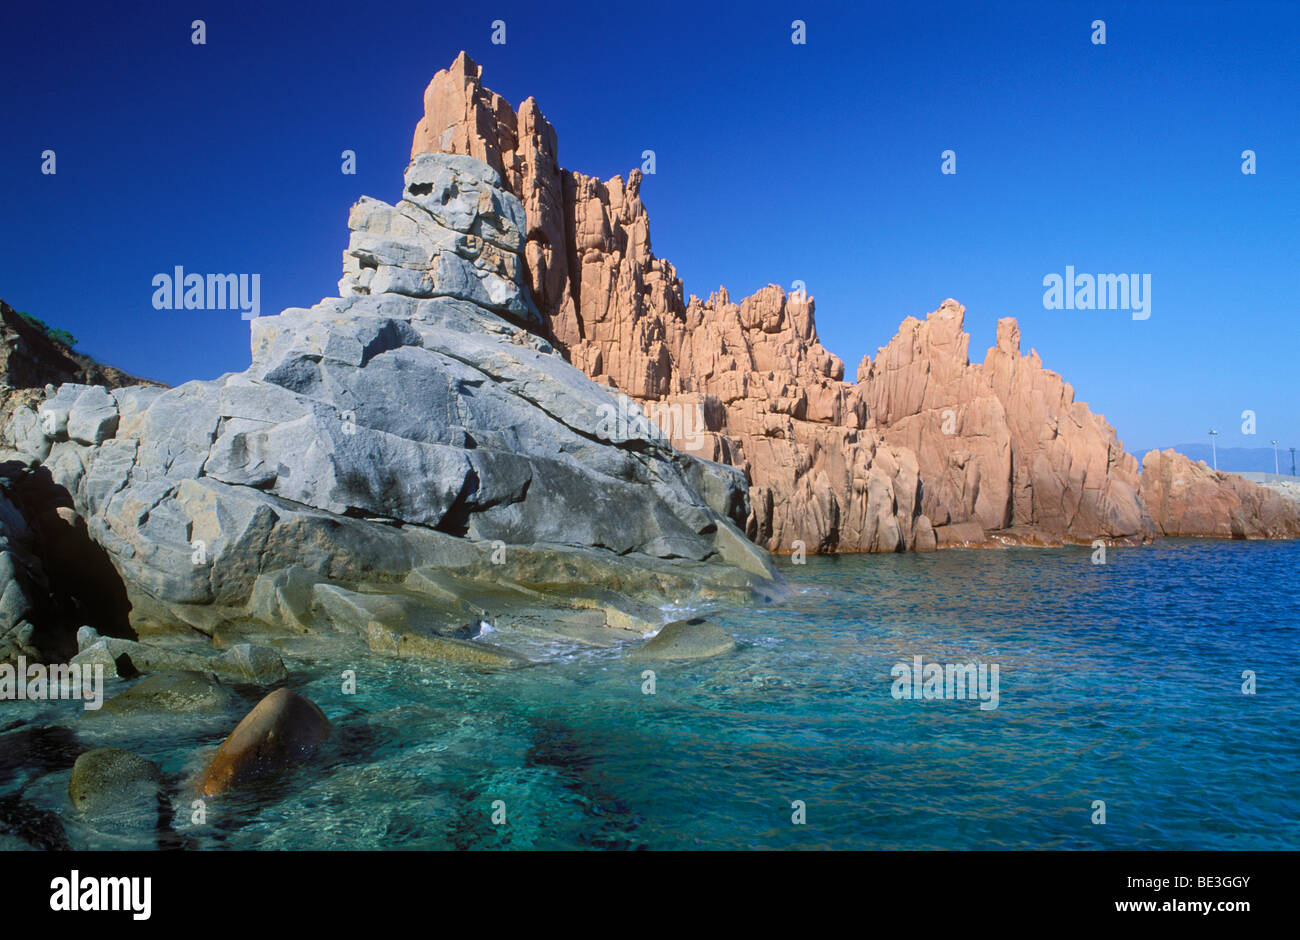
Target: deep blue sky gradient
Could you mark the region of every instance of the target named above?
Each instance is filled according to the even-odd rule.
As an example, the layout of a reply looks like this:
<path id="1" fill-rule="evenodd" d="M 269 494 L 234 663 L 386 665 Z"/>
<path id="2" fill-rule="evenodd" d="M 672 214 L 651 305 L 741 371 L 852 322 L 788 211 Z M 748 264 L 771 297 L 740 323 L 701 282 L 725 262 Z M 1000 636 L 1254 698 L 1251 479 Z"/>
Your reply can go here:
<path id="1" fill-rule="evenodd" d="M 78 335 L 82 350 L 127 370 L 174 383 L 246 367 L 249 328 L 236 312 L 154 311 L 150 278 L 179 264 L 192 272 L 260 272 L 264 315 L 336 294 L 349 205 L 362 194 L 396 200 L 427 81 L 465 48 L 483 67 L 485 84 L 515 104 L 532 94 L 559 133 L 561 165 L 604 177 L 626 173 L 652 147 L 659 169 L 643 186 L 656 254 L 675 263 L 689 292 L 704 296 L 723 283 L 736 299 L 770 282 L 805 281 L 816 300 L 820 337 L 854 375 L 858 361 L 888 341 L 905 315 L 923 316 L 950 295 L 965 304 L 973 358 L 982 360 L 1000 316 L 1018 316 L 1024 340 L 1116 426 L 1131 450 L 1199 439 L 1214 425 L 1224 446 L 1300 444 L 1295 300 L 1300 282 L 1300 4 L 1223 2 L 850 3 L 634 4 L 458 3 L 8 3 L 1 14 L 0 297 Z M 1152 318 L 1137 323 L 1124 311 L 1044 311 L 1042 277 L 1071 263 L 1079 272 L 1153 274 Z M 207 20 L 207 46 L 190 44 L 190 21 Z M 957 151 L 958 175 L 940 175 L 940 152 Z M 790 44 L 792 19 L 807 21 L 808 45 Z M 1090 44 L 1090 22 L 1107 21 L 1108 45 Z M 58 175 L 40 175 L 40 153 L 56 150 Z M 1242 410 L 1258 412 L 1258 435 L 1240 434 Z M 358 152 L 358 174 L 340 174 L 342 150 Z M 1243 176 L 1239 154 L 1256 150 L 1259 174 Z M 507 45 L 490 44 L 491 21 L 507 21 Z"/>

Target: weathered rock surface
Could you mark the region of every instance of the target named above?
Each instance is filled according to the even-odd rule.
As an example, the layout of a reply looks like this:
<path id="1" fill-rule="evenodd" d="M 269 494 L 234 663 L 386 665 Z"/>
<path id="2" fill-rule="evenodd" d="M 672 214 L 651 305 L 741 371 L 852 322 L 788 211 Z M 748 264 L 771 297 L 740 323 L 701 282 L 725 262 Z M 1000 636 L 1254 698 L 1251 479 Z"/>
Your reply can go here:
<path id="1" fill-rule="evenodd" d="M 735 640 L 717 625 L 699 618 L 688 620 L 678 620 L 665 625 L 657 634 L 633 652 L 630 657 L 633 661 L 664 661 L 701 659 L 723 654 L 735 648 Z"/>
<path id="2" fill-rule="evenodd" d="M 262 646 L 246 643 L 237 643 L 230 647 L 220 658 L 222 666 L 231 674 L 239 676 L 243 681 L 260 685 L 267 685 L 286 678 L 287 672 L 281 657 L 275 650 Z"/>
<path id="3" fill-rule="evenodd" d="M 983 364 L 972 364 L 968 358 L 969 335 L 964 330 L 964 307 L 949 299 L 923 321 L 907 317 L 894 340 L 858 368 L 858 388 L 863 391 L 871 423 L 889 443 L 914 453 L 923 480 L 921 509 L 935 528 L 940 545 L 979 544 L 997 536 L 1009 541 L 1046 544 L 1097 539 L 1140 539 L 1153 533 L 1138 496 L 1139 472 L 1136 459 L 1124 451 L 1113 428 L 1074 397 L 1073 389 L 1057 374 L 1043 368 L 1036 351 L 1022 357 L 1017 321 L 1006 317 L 998 322 L 997 345 L 989 349 Z"/>
<path id="4" fill-rule="evenodd" d="M 314 703 L 291 690 L 282 688 L 268 695 L 249 712 L 225 741 L 203 771 L 197 785 L 203 796 L 214 796 L 264 777 L 277 773 L 311 758 L 330 732 L 330 724 L 322 711 Z"/>
<path id="5" fill-rule="evenodd" d="M 105 678 L 130 678 L 140 674 L 179 672 L 213 673 L 228 682 L 258 685 L 268 685 L 286 678 L 287 672 L 280 654 L 267 647 L 243 643 L 233 646 L 220 655 L 212 655 L 206 645 L 197 643 L 184 646 L 159 645 L 117 638 L 104 637 L 96 641 L 70 659 L 73 665 L 90 664 L 103 664 Z"/>
<path id="6" fill-rule="evenodd" d="M 81 650 L 69 660 L 71 665 L 82 667 L 100 667 L 103 679 L 131 678 L 139 674 L 128 655 L 110 648 L 108 638 L 98 640 Z"/>
<path id="7" fill-rule="evenodd" d="M 157 673 L 142 679 L 130 688 L 105 701 L 99 713 L 116 714 L 162 713 L 181 714 L 219 712 L 231 704 L 233 697 L 212 675 L 196 672 Z"/>
<path id="8" fill-rule="evenodd" d="M 1160 534 L 1168 536 L 1212 536 L 1238 539 L 1300 537 L 1300 505 L 1274 489 L 1251 482 L 1237 475 L 1213 470 L 1202 461 L 1194 461 L 1172 450 L 1149 452 L 1143 459 L 1141 478 L 1141 496 Z"/>
<path id="9" fill-rule="evenodd" d="M 43 658 L 36 624 L 41 620 L 38 602 L 43 575 L 32 533 L 21 513 L 10 500 L 4 491 L 0 489 L 0 662 L 15 661 L 20 655 L 38 659 Z"/>
<path id="10" fill-rule="evenodd" d="M 22 455 L 22 459 L 0 460 L 0 662 L 11 661 L 21 654 L 30 660 L 65 661 L 80 649 L 75 635 L 82 627 L 115 636 L 129 632 L 126 591 L 107 554 L 91 539 L 85 522 L 74 510 L 70 493 L 54 483 L 47 468 L 25 462 L 31 455 Z"/>
<path id="11" fill-rule="evenodd" d="M 83 813 L 132 812 L 156 813 L 157 796 L 162 780 L 161 770 L 153 762 L 125 750 L 110 747 L 91 750 L 78 757 L 73 768 L 69 785 L 69 795 L 75 808 Z"/>
<path id="12" fill-rule="evenodd" d="M 980 364 L 970 364 L 962 307 L 950 299 L 923 321 L 909 317 L 874 362 L 865 359 L 853 384 L 846 383 L 843 363 L 818 342 L 811 298 L 770 286 L 735 304 L 722 289 L 704 300 L 686 294 L 672 264 L 653 255 L 639 171 L 604 181 L 559 167 L 556 133 L 531 97 L 515 109 L 481 84 L 481 69 L 463 54 L 429 83 L 413 142 L 412 155 L 439 151 L 470 154 L 493 166 L 527 209 L 525 260 L 544 335 L 588 375 L 623 392 L 652 416 L 676 445 L 743 470 L 751 487 L 747 535 L 773 551 L 791 551 L 799 541 L 810 551 L 880 551 L 1013 542 L 1032 544 L 1146 538 L 1156 531 L 1139 498 L 1139 468 L 1102 417 L 1091 413 L 1059 375 L 1043 368 L 1036 352 L 1021 356 L 1015 320 L 999 320 L 997 344 Z"/>
<path id="13" fill-rule="evenodd" d="M 0 663 L 22 655 L 38 661 L 65 658 L 76 651 L 67 635 L 75 629 L 79 609 L 93 609 L 97 624 L 109 630 L 125 622 L 102 581 L 105 567 L 102 556 L 79 528 L 69 500 L 62 499 L 35 465 L 49 455 L 50 442 L 36 409 L 46 398 L 46 390 L 62 383 L 85 394 L 84 401 L 69 401 L 47 420 L 61 420 L 61 432 L 92 443 L 107 437 L 117 416 L 108 389 L 146 382 L 73 351 L 0 300 Z M 75 585 L 66 575 L 76 571 Z"/>
<path id="14" fill-rule="evenodd" d="M 351 211 L 340 297 L 252 321 L 252 365 L 245 372 L 171 389 L 143 386 L 111 390 L 67 382 L 40 401 L 31 422 L 46 439 L 41 469 L 62 492 L 130 590 L 133 627 L 143 631 L 177 618 L 210 635 L 231 616 L 266 616 L 279 628 L 307 629 L 284 610 L 294 584 L 258 586 L 260 578 L 293 569 L 316 581 L 395 583 L 422 566 L 465 568 L 500 545 L 540 550 L 552 560 L 587 558 L 606 573 L 624 570 L 744 592 L 773 578 L 771 563 L 737 528 L 747 517 L 745 481 L 736 469 L 695 459 L 638 427 L 611 438 L 597 433 L 602 417 L 618 400 L 565 361 L 545 339 L 519 326 L 538 322 L 524 267 L 525 214 L 493 169 L 471 157 L 435 154 L 418 156 L 406 171 L 403 198 L 394 207 L 365 197 Z"/>
<path id="15" fill-rule="evenodd" d="M 373 621 L 368 627 L 367 636 L 369 647 L 376 652 L 404 659 L 420 659 L 459 663 L 465 665 L 492 669 L 516 668 L 530 664 L 527 660 L 490 645 L 451 637 L 396 630 Z"/>

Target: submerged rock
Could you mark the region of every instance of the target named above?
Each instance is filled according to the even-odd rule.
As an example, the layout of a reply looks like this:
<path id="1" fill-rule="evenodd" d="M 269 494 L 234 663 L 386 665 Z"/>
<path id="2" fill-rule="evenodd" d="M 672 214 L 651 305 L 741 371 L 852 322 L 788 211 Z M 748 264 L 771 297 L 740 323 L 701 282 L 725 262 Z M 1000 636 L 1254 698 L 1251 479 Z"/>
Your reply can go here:
<path id="1" fill-rule="evenodd" d="M 330 733 L 330 723 L 319 707 L 309 700 L 288 689 L 278 689 L 265 697 L 244 718 L 221 746 L 200 776 L 198 786 L 203 796 L 214 796 L 261 778 L 278 773 L 291 766 L 309 759 Z"/>
<path id="2" fill-rule="evenodd" d="M 431 635 L 393 629 L 373 621 L 369 626 L 367 634 L 369 646 L 373 651 L 402 658 L 461 663 L 467 665 L 495 668 L 515 668 L 532 664 L 529 660 L 493 645 L 443 636 Z"/>
<path id="3" fill-rule="evenodd" d="M 228 707 L 234 698 L 212 675 L 194 672 L 154 674 L 104 702 L 99 713 L 126 714 L 157 712 L 177 714 L 219 712 Z"/>
<path id="4" fill-rule="evenodd" d="M 69 785 L 69 795 L 74 806 L 79 811 L 90 814 L 113 813 L 129 813 L 133 811 L 156 812 L 158 792 L 162 781 L 161 771 L 155 763 L 125 750 L 108 747 L 91 750 L 78 757 L 73 767 Z"/>
<path id="5" fill-rule="evenodd" d="M 0 796 L 0 852 L 27 850 L 65 851 L 71 848 L 66 835 L 62 821 L 57 814 L 36 806 L 16 795 Z"/>
<path id="6" fill-rule="evenodd" d="M 686 660 L 707 658 L 729 652 L 736 647 L 734 639 L 715 624 L 700 618 L 674 621 L 664 626 L 656 635 L 632 652 L 630 658 L 637 661 Z"/>
<path id="7" fill-rule="evenodd" d="M 70 729 L 55 725 L 15 730 L 0 735 L 0 786 L 6 786 L 14 776 L 26 772 L 30 774 L 29 779 L 54 771 L 65 769 L 72 766 L 77 758 L 85 749 Z"/>

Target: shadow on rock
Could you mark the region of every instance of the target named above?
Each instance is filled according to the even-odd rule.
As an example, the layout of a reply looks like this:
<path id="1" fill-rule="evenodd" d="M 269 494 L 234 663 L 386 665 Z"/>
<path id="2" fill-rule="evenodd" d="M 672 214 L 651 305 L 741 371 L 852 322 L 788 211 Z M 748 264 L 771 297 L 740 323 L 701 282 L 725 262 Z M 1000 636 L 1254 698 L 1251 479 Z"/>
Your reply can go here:
<path id="1" fill-rule="evenodd" d="M 130 605 L 126 586 L 104 549 L 90 538 L 84 519 L 76 513 L 71 494 L 54 480 L 45 466 L 31 468 L 15 460 L 0 464 L 0 476 L 8 480 L 9 495 L 34 535 L 34 548 L 44 573 L 44 616 L 39 618 L 34 643 L 50 660 L 66 660 L 77 652 L 76 631 L 82 625 L 91 625 L 102 635 L 134 639 L 136 635 L 129 622 Z"/>

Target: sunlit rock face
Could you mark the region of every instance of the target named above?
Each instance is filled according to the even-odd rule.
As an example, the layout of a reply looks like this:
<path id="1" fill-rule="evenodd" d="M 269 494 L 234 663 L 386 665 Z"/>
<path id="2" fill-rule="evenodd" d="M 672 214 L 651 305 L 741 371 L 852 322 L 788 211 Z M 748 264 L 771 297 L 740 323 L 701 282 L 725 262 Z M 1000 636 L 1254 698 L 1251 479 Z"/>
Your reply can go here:
<path id="1" fill-rule="evenodd" d="M 1256 484 L 1237 475 L 1213 470 L 1202 461 L 1195 461 L 1171 449 L 1146 453 L 1142 463 L 1141 496 L 1160 534 L 1168 536 L 1213 536 L 1225 538 L 1291 538 L 1300 536 L 1300 505 L 1268 487 Z"/>
<path id="2" fill-rule="evenodd" d="M 241 606 L 260 580 L 293 567 L 339 583 L 400 579 L 416 568 L 462 561 L 465 546 L 525 545 L 544 568 L 546 547 L 581 554 L 588 574 L 608 565 L 650 572 L 669 563 L 734 584 L 773 575 L 767 555 L 742 538 L 748 508 L 741 471 L 678 452 L 641 421 L 610 429 L 603 420 L 620 406 L 616 395 L 572 366 L 534 331 L 541 321 L 524 271 L 525 212 L 492 167 L 470 156 L 426 154 L 411 162 L 396 206 L 363 197 L 351 211 L 340 296 L 252 321 L 252 364 L 246 371 L 175 388 L 62 385 L 44 399 L 22 433 L 39 439 L 42 462 L 146 610 L 149 604 Z"/>
<path id="3" fill-rule="evenodd" d="M 964 307 L 950 299 L 922 320 L 906 318 L 897 336 L 872 359 L 864 360 L 857 373 L 873 423 L 890 443 L 915 452 L 923 483 L 922 509 L 934 525 L 940 544 L 970 544 L 995 538 L 1033 543 L 1145 538 L 1154 532 L 1138 497 L 1139 469 L 1135 458 L 1125 452 L 1113 428 L 1074 396 L 1073 389 L 1057 374 L 1044 368 L 1036 352 L 1021 356 L 1019 327 L 1012 317 L 999 320 L 996 346 L 989 349 L 982 364 L 969 362 L 969 336 L 964 329 Z"/>
<path id="4" fill-rule="evenodd" d="M 961 305 L 948 300 L 924 320 L 908 317 L 895 338 L 847 384 L 843 363 L 818 342 L 812 298 L 770 286 L 736 303 L 723 288 L 706 299 L 686 295 L 673 266 L 653 254 L 639 171 L 605 181 L 559 168 L 556 135 L 531 97 L 516 110 L 482 85 L 480 68 L 464 54 L 429 82 L 412 154 L 445 151 L 472 155 L 496 168 L 526 209 L 526 271 L 539 309 L 540 331 L 586 374 L 647 405 L 680 405 L 698 416 L 697 427 L 667 429 L 678 446 L 743 469 L 750 484 L 749 537 L 775 551 L 887 551 L 1000 541 L 1043 542 L 1146 537 L 1154 531 L 1138 499 L 1139 469 L 1104 419 L 1091 413 L 1059 376 L 1043 368 L 1036 354 L 1021 357 L 1015 320 L 999 322 L 999 340 L 982 365 L 970 363 Z"/>

